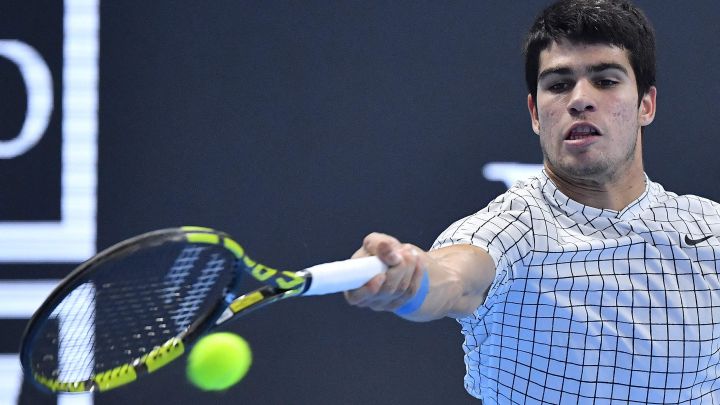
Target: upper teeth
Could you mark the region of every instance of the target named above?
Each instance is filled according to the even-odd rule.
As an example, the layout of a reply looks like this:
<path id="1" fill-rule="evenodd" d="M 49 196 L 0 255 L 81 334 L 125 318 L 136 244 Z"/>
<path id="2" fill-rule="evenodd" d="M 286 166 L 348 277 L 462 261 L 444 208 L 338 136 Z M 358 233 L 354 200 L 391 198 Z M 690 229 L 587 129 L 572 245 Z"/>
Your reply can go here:
<path id="1" fill-rule="evenodd" d="M 579 133 L 595 133 L 596 131 L 595 129 L 589 126 L 578 126 L 573 129 L 572 132 Z"/>

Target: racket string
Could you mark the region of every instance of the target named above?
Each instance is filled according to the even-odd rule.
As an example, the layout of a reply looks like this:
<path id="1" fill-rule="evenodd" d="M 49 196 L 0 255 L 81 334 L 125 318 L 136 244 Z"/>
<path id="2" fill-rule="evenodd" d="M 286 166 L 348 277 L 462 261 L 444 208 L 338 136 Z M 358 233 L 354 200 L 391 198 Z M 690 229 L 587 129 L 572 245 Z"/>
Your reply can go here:
<path id="1" fill-rule="evenodd" d="M 227 267 L 227 262 L 217 254 L 213 254 L 204 267 L 196 281 L 193 285 L 189 287 L 188 293 L 183 301 L 178 305 L 176 310 L 170 311 L 170 318 L 176 323 L 176 333 L 180 333 L 186 329 L 195 318 L 198 311 L 212 287 L 216 285 L 216 281 L 220 274 Z"/>
<path id="2" fill-rule="evenodd" d="M 56 309 L 53 314 L 58 320 L 57 333 L 52 335 L 53 340 L 61 347 L 66 347 L 71 349 L 59 351 L 56 358 L 46 355 L 46 359 L 57 363 L 57 371 L 55 377 L 64 380 L 83 380 L 93 372 L 92 366 L 94 362 L 92 349 L 95 343 L 94 324 L 95 319 L 93 309 L 95 305 L 95 289 L 93 283 L 85 283 L 76 288 Z M 77 307 L 82 310 L 76 311 Z"/>
<path id="3" fill-rule="evenodd" d="M 195 265 L 195 263 L 204 249 L 204 247 L 191 246 L 184 249 L 175 261 L 164 279 L 165 283 L 168 283 L 164 293 L 159 297 L 167 304 L 171 303 Z"/>

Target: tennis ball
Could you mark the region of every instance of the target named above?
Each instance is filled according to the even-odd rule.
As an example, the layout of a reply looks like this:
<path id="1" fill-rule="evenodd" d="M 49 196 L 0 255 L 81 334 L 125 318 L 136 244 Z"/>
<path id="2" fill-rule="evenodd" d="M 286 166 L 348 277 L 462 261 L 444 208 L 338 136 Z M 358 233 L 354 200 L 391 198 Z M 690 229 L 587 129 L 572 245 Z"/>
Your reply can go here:
<path id="1" fill-rule="evenodd" d="M 191 351 L 188 357 L 186 373 L 189 381 L 202 390 L 211 391 L 218 391 L 227 389 L 241 380 L 246 374 L 252 363 L 252 357 L 251 350 L 247 342 L 241 337 L 232 333 L 222 332 L 208 335 L 200 339 Z"/>

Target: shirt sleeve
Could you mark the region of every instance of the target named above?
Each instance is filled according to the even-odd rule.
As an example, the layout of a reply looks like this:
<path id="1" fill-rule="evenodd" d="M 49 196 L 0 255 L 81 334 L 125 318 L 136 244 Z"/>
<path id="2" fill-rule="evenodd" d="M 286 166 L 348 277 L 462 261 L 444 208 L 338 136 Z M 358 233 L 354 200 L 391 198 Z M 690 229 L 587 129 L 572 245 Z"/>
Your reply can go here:
<path id="1" fill-rule="evenodd" d="M 484 302 L 475 312 L 466 319 L 458 319 L 461 323 L 465 321 L 472 322 L 483 317 L 505 291 L 510 287 L 513 277 L 513 269 L 518 262 L 522 262 L 531 251 L 532 233 L 532 222 L 529 207 L 526 199 L 516 193 L 518 190 L 510 189 L 509 191 L 495 199 L 488 206 L 476 213 L 457 221 L 451 225 L 436 239 L 431 250 L 453 245 L 468 244 L 479 247 L 489 253 L 495 264 L 495 276 Z"/>
<path id="2" fill-rule="evenodd" d="M 493 259 L 497 268 L 504 262 L 512 264 L 523 259 L 530 250 L 530 241 L 532 229 L 529 209 L 525 199 L 519 196 L 512 189 L 491 202 L 488 206 L 476 213 L 457 221 L 448 227 L 435 241 L 431 250 L 458 244 L 469 244 L 479 247 L 488 252 Z"/>

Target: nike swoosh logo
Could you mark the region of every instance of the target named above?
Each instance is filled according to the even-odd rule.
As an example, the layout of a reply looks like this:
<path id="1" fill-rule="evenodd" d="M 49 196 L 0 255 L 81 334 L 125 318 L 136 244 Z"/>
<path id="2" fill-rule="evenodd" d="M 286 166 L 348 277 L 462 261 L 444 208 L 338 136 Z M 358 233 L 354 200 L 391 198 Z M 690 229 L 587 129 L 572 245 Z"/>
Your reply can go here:
<path id="1" fill-rule="evenodd" d="M 715 235 L 711 235 L 700 239 L 692 239 L 687 235 L 685 235 L 685 241 L 688 245 L 692 246 L 696 245 L 713 237 Z"/>

